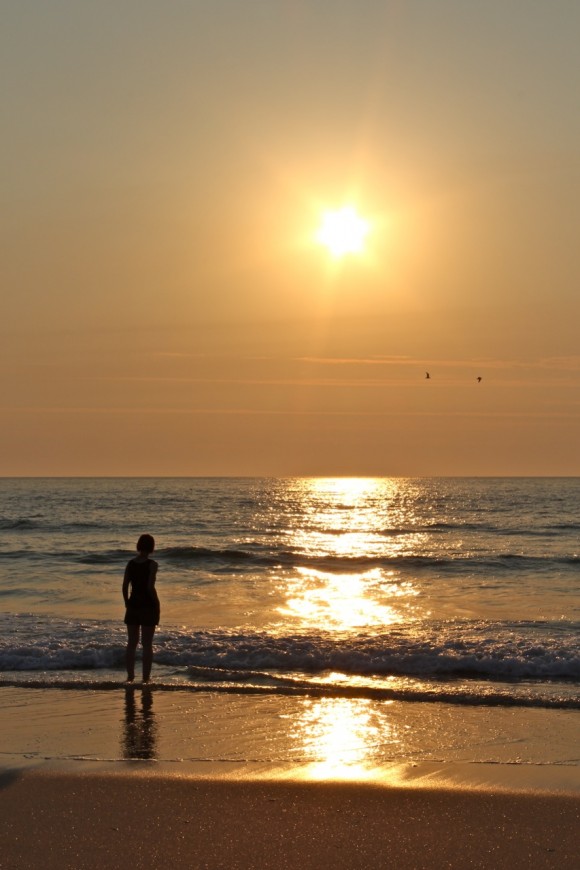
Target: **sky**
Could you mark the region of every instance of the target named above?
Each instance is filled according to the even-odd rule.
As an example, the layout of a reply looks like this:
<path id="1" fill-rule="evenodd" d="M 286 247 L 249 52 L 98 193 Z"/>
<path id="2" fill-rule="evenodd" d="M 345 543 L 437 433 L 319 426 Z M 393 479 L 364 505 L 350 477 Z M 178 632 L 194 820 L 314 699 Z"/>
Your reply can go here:
<path id="1" fill-rule="evenodd" d="M 0 475 L 5 476 L 279 476 L 580 475 L 580 440 L 580 243 L 580 4 L 566 0 L 121 0 L 0 0 L 0 107 L 4 131 L 0 143 L 0 312 Z M 363 250 L 336 257 L 316 237 L 324 214 L 350 205 L 369 226 Z"/>

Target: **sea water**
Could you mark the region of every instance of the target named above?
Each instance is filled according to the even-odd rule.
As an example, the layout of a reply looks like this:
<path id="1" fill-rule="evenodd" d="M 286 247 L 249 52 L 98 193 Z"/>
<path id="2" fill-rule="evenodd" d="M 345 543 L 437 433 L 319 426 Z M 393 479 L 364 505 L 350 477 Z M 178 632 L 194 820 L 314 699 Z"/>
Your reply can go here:
<path id="1" fill-rule="evenodd" d="M 294 479 L 7 479 L 0 481 L 0 725 L 3 734 L 2 765 L 73 759 L 121 762 L 134 759 L 206 765 L 281 768 L 320 778 L 383 776 L 401 763 L 413 777 L 468 761 L 469 780 L 498 785 L 497 770 L 515 771 L 529 787 L 529 771 L 550 771 L 550 787 L 578 789 L 579 646 L 578 550 L 580 481 L 575 479 Z M 125 688 L 122 575 L 140 533 L 156 535 L 161 623 L 156 633 L 153 688 Z"/>
<path id="2" fill-rule="evenodd" d="M 395 479 L 377 478 L 189 479 L 3 479 L 0 484 L 0 686 L 107 688 L 124 680 L 123 570 L 142 531 L 155 535 L 161 619 L 155 638 L 154 680 L 158 690 L 389 700 L 513 708 L 580 709 L 579 592 L 580 479 Z"/>

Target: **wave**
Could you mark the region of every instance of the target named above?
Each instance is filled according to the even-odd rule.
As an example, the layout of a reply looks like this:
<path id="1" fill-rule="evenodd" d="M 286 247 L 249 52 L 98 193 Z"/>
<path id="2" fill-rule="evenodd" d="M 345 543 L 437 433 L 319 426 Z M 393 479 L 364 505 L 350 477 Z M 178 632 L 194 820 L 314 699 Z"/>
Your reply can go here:
<path id="1" fill-rule="evenodd" d="M 525 528 L 518 526 L 504 526 L 492 523 L 464 521 L 438 521 L 405 527 L 395 527 L 382 529 L 380 534 L 387 537 L 391 536 L 425 534 L 445 534 L 451 532 L 459 532 L 463 534 L 469 532 L 503 537 L 528 538 L 560 537 L 563 532 L 580 532 L 580 524 L 574 523 L 559 523 L 549 524 L 540 528 Z M 344 530 L 337 530 L 336 534 L 342 534 Z"/>
<path id="2" fill-rule="evenodd" d="M 463 572 L 483 569 L 508 570 L 517 567 L 533 570 L 543 566 L 577 566 L 580 562 L 580 556 L 530 556 L 509 552 L 486 556 L 465 556 L 460 554 L 449 556 L 407 554 L 393 556 L 373 555 L 335 555 L 326 553 L 314 554 L 293 550 L 272 550 L 262 545 L 256 544 L 253 549 L 235 548 L 213 548 L 190 546 L 181 546 L 162 549 L 157 552 L 157 557 L 169 564 L 214 566 L 218 565 L 247 567 L 310 567 L 338 571 L 350 571 L 354 568 L 367 569 L 379 567 L 387 569 L 395 568 L 420 570 L 426 568 L 434 568 Z M 99 554 L 76 555 L 77 561 L 89 564 L 105 563 L 130 558 L 132 554 L 124 550 L 114 550 Z"/>
<path id="3" fill-rule="evenodd" d="M 288 696 L 326 698 L 342 698 L 381 701 L 394 701 L 412 703 L 440 703 L 464 706 L 520 707 L 559 710 L 580 710 L 580 699 L 555 694 L 551 696 L 536 696 L 530 693 L 513 693 L 487 688 L 474 690 L 448 687 L 408 687 L 396 688 L 331 684 L 327 682 L 304 681 L 296 680 L 273 681 L 269 684 L 260 684 L 268 674 L 256 674 L 257 682 L 250 678 L 243 683 L 238 679 L 232 683 L 224 673 L 214 672 L 214 679 L 206 679 L 202 682 L 155 680 L 147 686 L 148 691 L 182 692 L 242 695 Z M 133 691 L 141 688 L 141 684 L 128 684 L 122 679 L 49 678 L 43 677 L 24 680 L 0 677 L 0 688 L 52 689 L 82 691 Z"/>
<path id="4" fill-rule="evenodd" d="M 183 639 L 157 651 L 157 659 L 160 663 L 225 668 L 242 672 L 250 670 L 321 672 L 336 671 L 355 676 L 383 677 L 392 675 L 437 678 L 461 677 L 494 680 L 580 680 L 580 656 L 572 639 L 539 645 L 535 637 L 499 640 L 474 636 L 462 640 L 449 631 L 440 641 L 433 635 L 417 639 L 410 634 L 390 635 L 380 637 L 361 635 L 345 639 L 321 634 L 309 636 L 233 635 L 202 634 Z"/>
<path id="5" fill-rule="evenodd" d="M 119 549 L 108 550 L 98 553 L 88 552 L 84 553 L 77 550 L 48 550 L 39 546 L 38 550 L 21 549 L 4 550 L 0 552 L 0 560 L 25 560 L 33 562 L 45 562 L 49 559 L 89 565 L 117 565 L 125 562 L 134 555 L 134 551 Z"/>
<path id="6" fill-rule="evenodd" d="M 73 561 L 83 564 L 94 565 L 98 565 L 117 564 L 128 561 L 135 553 L 124 549 L 114 549 L 98 553 L 76 553 L 66 552 L 64 555 L 68 557 Z"/>
<path id="7" fill-rule="evenodd" d="M 369 542 L 364 552 L 333 552 L 332 544 L 325 550 L 312 551 L 276 546 L 277 535 L 273 540 L 266 537 L 238 545 L 218 547 L 189 545 L 178 545 L 161 548 L 156 552 L 157 558 L 171 569 L 198 568 L 209 571 L 233 570 L 242 571 L 307 568 L 336 573 L 380 569 L 419 574 L 428 572 L 449 575 L 481 574 L 486 572 L 503 573 L 518 571 L 525 572 L 578 570 L 580 555 L 560 552 L 556 554 L 518 552 L 508 545 L 504 551 L 497 545 L 513 533 L 508 529 L 494 529 L 496 544 L 493 550 L 473 552 L 464 551 L 460 540 L 455 542 L 455 549 L 434 544 L 426 549 L 424 544 L 401 547 L 407 552 L 391 552 L 388 542 L 389 537 L 401 540 L 422 532 L 474 529 L 492 531 L 492 527 L 470 523 L 436 522 L 422 527 L 393 526 L 378 533 L 369 534 Z M 68 547 L 61 549 L 57 545 L 47 548 L 46 539 L 36 549 L 27 538 L 27 547 L 6 549 L 0 553 L 0 560 L 43 562 L 48 558 L 73 566 L 79 565 L 119 567 L 134 555 L 134 550 L 116 547 L 96 551 L 87 549 L 85 539 L 80 536 L 84 547 L 76 548 L 71 544 L 75 539 L 72 535 Z M 36 529 L 37 519 L 21 517 L 16 519 L 0 519 L 0 529 Z M 83 530 L 100 527 L 92 522 L 76 521 L 65 528 Z M 341 530 L 326 530 L 321 534 L 335 537 L 345 532 Z M 537 533 L 514 530 L 513 535 Z M 544 534 L 546 530 L 537 532 L 538 537 Z"/>
<path id="8" fill-rule="evenodd" d="M 440 556 L 436 555 L 402 554 L 391 556 L 378 554 L 374 555 L 337 555 L 329 553 L 307 553 L 296 550 L 273 550 L 264 545 L 256 544 L 249 548 L 213 548 L 193 546 L 176 546 L 156 551 L 156 557 L 165 564 L 183 567 L 198 566 L 210 569 L 218 567 L 255 568 L 291 568 L 306 567 L 337 572 L 378 568 L 420 571 L 426 569 L 433 569 L 452 573 L 479 572 L 483 570 L 508 571 L 515 569 L 534 571 L 551 568 L 555 566 L 576 568 L 580 562 L 580 556 L 575 554 L 554 556 L 533 556 L 512 552 L 474 556 L 459 554 Z M 83 553 L 64 551 L 55 555 L 83 564 L 117 564 L 131 558 L 133 552 L 122 549 L 113 549 L 99 553 Z M 30 551 L 22 551 L 21 555 L 30 558 Z M 19 554 L 13 551 L 10 556 L 15 559 Z M 40 553 L 41 558 L 46 558 L 46 553 Z"/>
<path id="9" fill-rule="evenodd" d="M 63 520 L 57 524 L 39 515 L 31 517 L 18 517 L 14 518 L 0 517 L 0 531 L 29 531 L 56 532 L 63 534 L 72 531 L 102 531 L 111 529 L 110 523 L 104 522 L 98 522 L 91 520 L 77 520 L 71 521 Z"/>
<path id="10" fill-rule="evenodd" d="M 41 526 L 37 521 L 31 518 L 24 517 L 22 518 L 0 518 L 0 530 L 22 530 L 37 529 Z"/>
<path id="11" fill-rule="evenodd" d="M 548 524 L 546 527 L 548 531 L 561 532 L 576 532 L 580 531 L 580 523 L 576 522 L 557 522 L 559 523 Z"/>
<path id="12" fill-rule="evenodd" d="M 176 668 L 216 668 L 238 673 L 244 678 L 257 670 L 281 674 L 318 674 L 338 672 L 354 677 L 383 678 L 393 676 L 444 680 L 460 678 L 491 681 L 580 682 L 580 652 L 577 641 L 579 627 L 572 623 L 486 623 L 451 621 L 408 625 L 384 634 L 337 635 L 328 631 L 300 634 L 215 630 L 193 632 L 182 629 L 158 631 L 155 642 L 155 659 L 159 665 Z M 69 623 L 22 616 L 5 618 L 0 641 L 0 671 L 57 671 L 121 668 L 124 661 L 125 636 L 123 627 L 96 623 Z"/>
<path id="13" fill-rule="evenodd" d="M 553 523 L 537 529 L 505 526 L 481 522 L 462 521 L 438 521 L 415 525 L 386 527 L 373 533 L 386 538 L 429 534 L 440 535 L 456 532 L 464 533 L 469 532 L 505 537 L 558 537 L 565 533 L 580 531 L 580 523 Z M 111 530 L 110 522 L 91 520 L 62 520 L 56 525 L 53 520 L 40 515 L 19 517 L 0 517 L 0 531 L 37 531 L 62 533 L 80 531 L 98 531 Z M 344 528 L 332 528 L 320 529 L 316 527 L 316 531 L 326 535 L 339 537 L 345 534 Z M 184 549 L 204 550 L 205 548 L 192 547 Z M 169 548 L 170 555 L 173 550 L 184 548 Z"/>

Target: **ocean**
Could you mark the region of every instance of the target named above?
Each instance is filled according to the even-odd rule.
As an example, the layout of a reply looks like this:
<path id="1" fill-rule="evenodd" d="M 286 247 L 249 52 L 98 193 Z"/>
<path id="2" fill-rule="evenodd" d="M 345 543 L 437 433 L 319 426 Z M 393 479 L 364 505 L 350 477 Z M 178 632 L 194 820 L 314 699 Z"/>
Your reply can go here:
<path id="1" fill-rule="evenodd" d="M 0 686 L 107 688 L 124 680 L 123 571 L 141 531 L 155 535 L 161 620 L 155 639 L 154 680 L 158 689 L 373 699 L 489 706 L 579 709 L 580 479 L 245 479 L 3 479 L 0 485 Z"/>
<path id="2" fill-rule="evenodd" d="M 541 787 L 579 789 L 578 725 L 580 716 L 579 585 L 580 479 L 388 479 L 384 478 L 200 479 L 2 479 L 0 485 L 0 761 L 3 766 L 82 760 L 101 763 L 164 762 L 181 771 L 184 764 L 255 770 L 256 765 L 318 778 L 393 777 L 403 763 L 406 777 L 424 778 L 469 764 L 469 779 L 497 786 L 506 770 L 528 788 L 530 771 L 541 772 Z M 124 662 L 126 635 L 121 587 L 124 568 L 142 531 L 155 535 L 161 620 L 154 639 L 153 685 L 127 688 Z"/>

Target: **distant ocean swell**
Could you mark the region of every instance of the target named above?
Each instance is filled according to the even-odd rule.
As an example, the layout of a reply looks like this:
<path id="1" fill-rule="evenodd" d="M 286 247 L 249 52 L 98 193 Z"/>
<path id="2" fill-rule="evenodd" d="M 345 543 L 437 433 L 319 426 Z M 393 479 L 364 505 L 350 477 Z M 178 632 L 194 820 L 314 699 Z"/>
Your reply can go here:
<path id="1" fill-rule="evenodd" d="M 575 554 L 554 556 L 529 556 L 511 552 L 500 553 L 488 556 L 455 554 L 450 556 L 437 556 L 410 554 L 389 556 L 379 555 L 358 556 L 314 555 L 300 551 L 285 550 L 273 551 L 256 543 L 255 549 L 231 548 L 212 548 L 189 546 L 173 547 L 159 550 L 157 554 L 165 565 L 194 566 L 209 569 L 220 566 L 253 569 L 251 568 L 283 567 L 287 568 L 304 567 L 339 572 L 377 568 L 394 568 L 418 570 L 431 568 L 460 573 L 480 573 L 486 570 L 509 571 L 514 569 L 536 571 L 556 567 L 577 569 L 580 564 L 580 556 Z M 55 550 L 50 554 L 52 559 L 59 559 L 78 564 L 112 566 L 121 564 L 133 555 L 130 551 L 118 549 L 107 550 L 101 553 L 85 553 L 66 549 L 61 551 Z M 46 561 L 47 553 L 40 551 L 35 553 L 27 549 L 0 551 L 0 560 L 11 560 Z"/>
<path id="2" fill-rule="evenodd" d="M 388 537 L 408 536 L 420 534 L 429 534 L 442 535 L 455 532 L 465 533 L 488 534 L 503 536 L 517 535 L 519 537 L 546 537 L 559 536 L 563 533 L 580 533 L 580 523 L 572 522 L 547 523 L 540 528 L 522 528 L 490 522 L 456 521 L 435 521 L 404 526 L 396 526 L 373 529 L 376 534 Z M 41 515 L 17 517 L 0 517 L 0 531 L 35 532 L 41 531 L 48 532 L 102 531 L 110 528 L 108 521 L 86 520 L 71 520 L 61 519 L 57 524 Z M 321 528 L 317 525 L 314 530 L 330 535 L 344 535 L 344 528 Z M 308 521 L 302 524 L 303 531 L 309 531 Z"/>

